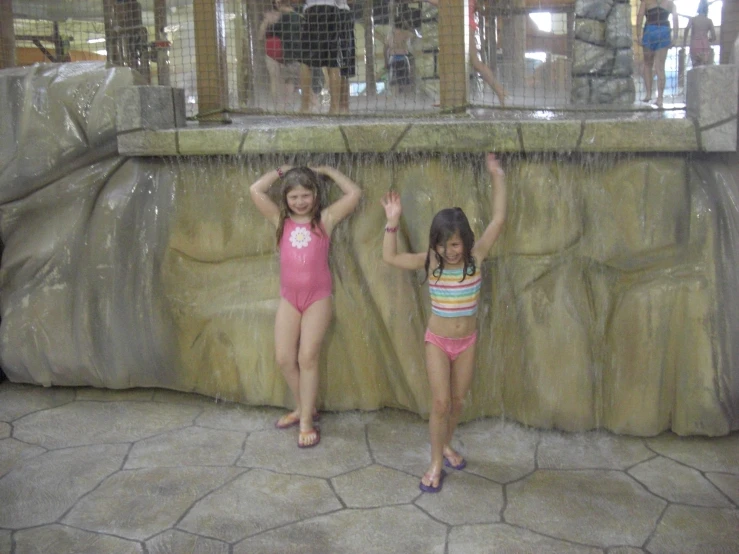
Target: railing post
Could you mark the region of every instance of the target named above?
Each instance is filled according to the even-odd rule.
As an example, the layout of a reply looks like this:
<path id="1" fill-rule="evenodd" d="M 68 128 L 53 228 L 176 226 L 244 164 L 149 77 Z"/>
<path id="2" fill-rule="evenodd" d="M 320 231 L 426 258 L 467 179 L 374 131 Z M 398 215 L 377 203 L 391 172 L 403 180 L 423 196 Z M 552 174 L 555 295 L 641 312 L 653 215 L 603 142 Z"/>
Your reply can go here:
<path id="1" fill-rule="evenodd" d="M 731 60 L 734 44 L 739 34 L 739 3 L 735 0 L 724 0 L 722 10 L 720 36 L 720 64 L 730 64 Z M 738 63 L 739 59 L 733 62 Z"/>
<path id="2" fill-rule="evenodd" d="M 154 5 L 155 39 L 155 47 L 157 67 L 157 84 L 163 86 L 170 86 L 169 61 L 169 47 L 165 28 L 167 25 L 167 13 L 166 0 L 155 0 Z"/>
<path id="3" fill-rule="evenodd" d="M 12 67 L 16 66 L 15 55 L 15 36 L 13 22 L 14 22 L 12 10 L 12 0 L 0 0 L 0 69 Z"/>
<path id="4" fill-rule="evenodd" d="M 196 75 L 198 98 L 198 119 L 203 120 L 223 120 L 228 105 L 228 86 L 226 56 L 226 36 L 224 0 L 194 0 L 193 7 L 195 42 Z"/>
<path id="5" fill-rule="evenodd" d="M 365 0 L 363 8 L 363 13 L 362 17 L 363 21 L 364 29 L 366 85 L 366 93 L 368 98 L 372 100 L 376 98 L 376 85 L 374 35 L 375 30 L 374 25 L 373 12 L 374 0 Z"/>
<path id="6" fill-rule="evenodd" d="M 469 54 L 469 39 L 468 0 L 440 0 L 438 7 L 440 102 L 440 108 L 453 108 L 466 105 L 468 96 Z"/>

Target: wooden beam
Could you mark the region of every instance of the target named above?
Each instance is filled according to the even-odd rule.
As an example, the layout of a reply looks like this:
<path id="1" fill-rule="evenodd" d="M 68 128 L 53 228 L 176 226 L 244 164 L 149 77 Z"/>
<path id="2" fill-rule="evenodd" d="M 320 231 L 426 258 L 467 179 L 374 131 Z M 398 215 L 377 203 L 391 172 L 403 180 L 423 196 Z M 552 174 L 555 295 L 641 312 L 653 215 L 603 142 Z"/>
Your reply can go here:
<path id="1" fill-rule="evenodd" d="M 0 0 L 0 69 L 15 67 L 16 63 L 15 54 L 15 38 L 13 22 L 14 21 L 12 9 L 12 0 Z"/>
<path id="2" fill-rule="evenodd" d="M 228 88 L 225 36 L 226 38 L 224 0 L 194 0 L 193 7 L 193 16 L 195 36 L 196 79 L 197 83 L 199 120 L 223 120 L 227 110 Z"/>
<path id="3" fill-rule="evenodd" d="M 438 26 L 439 44 L 440 108 L 456 108 L 467 105 L 469 45 L 468 5 L 467 0 L 442 0 L 438 7 L 439 22 Z"/>

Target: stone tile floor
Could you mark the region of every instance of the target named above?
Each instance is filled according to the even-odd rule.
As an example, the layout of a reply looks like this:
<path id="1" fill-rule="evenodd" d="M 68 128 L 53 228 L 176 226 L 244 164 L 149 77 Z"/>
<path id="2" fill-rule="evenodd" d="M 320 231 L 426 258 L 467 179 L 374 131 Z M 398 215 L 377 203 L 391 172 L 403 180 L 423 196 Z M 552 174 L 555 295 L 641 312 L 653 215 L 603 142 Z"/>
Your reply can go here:
<path id="1" fill-rule="evenodd" d="M 539 553 L 739 553 L 739 434 L 718 438 L 681 438 L 671 434 L 650 438 L 623 437 L 599 432 L 572 434 L 531 429 L 497 419 L 478 420 L 460 426 L 457 445 L 469 461 L 465 471 L 450 470 L 440 495 L 421 494 L 417 486 L 428 459 L 427 423 L 415 415 L 395 410 L 322 414 L 322 442 L 314 449 L 296 448 L 297 430 L 277 431 L 273 423 L 283 410 L 219 403 L 201 396 L 158 390 L 109 391 L 84 388 L 43 388 L 7 383 L 0 384 L 0 553 L 202 554 Z"/>

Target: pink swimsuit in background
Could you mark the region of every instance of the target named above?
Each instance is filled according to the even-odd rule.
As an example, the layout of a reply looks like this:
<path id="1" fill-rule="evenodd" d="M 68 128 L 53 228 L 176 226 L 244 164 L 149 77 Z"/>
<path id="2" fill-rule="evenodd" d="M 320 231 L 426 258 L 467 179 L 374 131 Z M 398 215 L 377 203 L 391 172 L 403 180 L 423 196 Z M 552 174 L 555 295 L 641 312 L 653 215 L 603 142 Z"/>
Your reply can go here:
<path id="1" fill-rule="evenodd" d="M 316 302 L 332 295 L 332 278 L 328 263 L 328 258 L 330 238 L 326 234 L 322 224 L 319 229 L 311 230 L 310 223 L 298 224 L 288 217 L 285 221 L 282 237 L 279 244 L 280 254 L 280 295 L 288 301 L 301 314 L 311 305 Z"/>

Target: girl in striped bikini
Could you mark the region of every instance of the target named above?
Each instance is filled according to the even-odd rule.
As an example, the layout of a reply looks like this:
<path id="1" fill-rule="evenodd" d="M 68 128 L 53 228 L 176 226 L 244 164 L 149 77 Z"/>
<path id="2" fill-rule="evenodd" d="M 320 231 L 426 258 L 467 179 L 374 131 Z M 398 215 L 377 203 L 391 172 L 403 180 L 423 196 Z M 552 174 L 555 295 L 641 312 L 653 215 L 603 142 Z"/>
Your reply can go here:
<path id="1" fill-rule="evenodd" d="M 493 183 L 492 206 L 492 219 L 477 242 L 466 217 L 461 208 L 448 208 L 436 213 L 431 225 L 429 247 L 425 253 L 398 253 L 396 236 L 402 212 L 400 198 L 397 192 L 388 192 L 382 200 L 387 219 L 383 248 L 383 258 L 386 263 L 402 269 L 415 270 L 424 268 L 428 279 L 432 310 L 425 336 L 426 367 L 432 395 L 432 402 L 429 420 L 431 451 L 431 463 L 420 483 L 420 489 L 425 492 L 440 492 L 445 474 L 443 466 L 462 470 L 466 465 L 465 459 L 451 448 L 451 441 L 472 381 L 476 339 L 477 307 L 481 283 L 481 262 L 486 257 L 502 230 L 506 212 L 506 197 L 504 174 L 494 154 L 487 154 L 486 167 Z"/>

